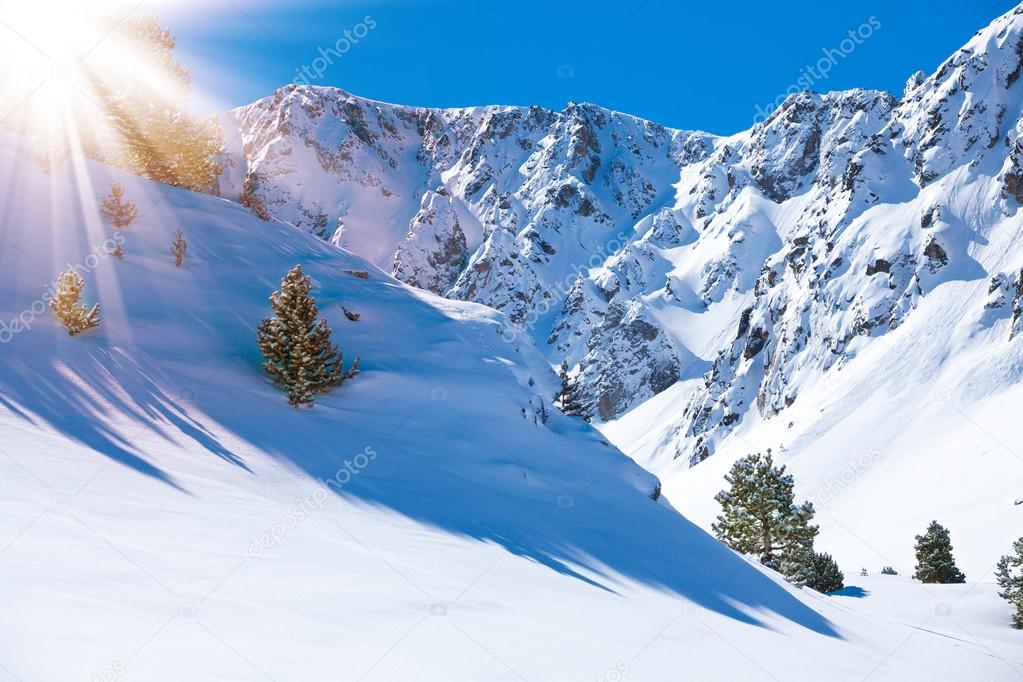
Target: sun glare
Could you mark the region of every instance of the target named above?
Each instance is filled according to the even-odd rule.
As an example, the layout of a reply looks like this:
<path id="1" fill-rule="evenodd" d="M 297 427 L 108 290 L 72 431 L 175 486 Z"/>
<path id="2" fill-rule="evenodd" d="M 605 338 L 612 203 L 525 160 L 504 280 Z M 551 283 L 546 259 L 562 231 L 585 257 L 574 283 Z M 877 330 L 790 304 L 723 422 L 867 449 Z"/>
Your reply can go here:
<path id="1" fill-rule="evenodd" d="M 120 0 L 46 0 L 31 2 L 0 0 L 0 125 L 28 135 L 45 145 L 61 145 L 73 151 L 82 144 L 83 136 L 100 136 L 106 116 L 102 85 L 128 77 L 144 80 L 169 98 L 179 96 L 174 83 L 164 83 L 166 77 L 124 32 L 127 22 L 136 16 L 137 3 L 128 4 Z"/>

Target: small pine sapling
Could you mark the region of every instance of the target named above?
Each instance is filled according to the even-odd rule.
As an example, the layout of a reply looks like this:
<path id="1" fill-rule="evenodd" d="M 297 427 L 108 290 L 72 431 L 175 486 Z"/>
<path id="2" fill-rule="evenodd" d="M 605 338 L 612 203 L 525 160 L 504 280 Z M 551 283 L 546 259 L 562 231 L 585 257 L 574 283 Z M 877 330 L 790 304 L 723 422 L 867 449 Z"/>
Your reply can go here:
<path id="1" fill-rule="evenodd" d="M 91 309 L 79 302 L 84 284 L 83 279 L 72 270 L 62 274 L 58 280 L 56 291 L 49 304 L 52 311 L 71 336 L 77 335 L 81 332 L 99 325 L 99 303 L 95 304 Z"/>
<path id="2" fill-rule="evenodd" d="M 40 142 L 33 147 L 32 157 L 41 169 L 48 174 L 59 168 L 65 164 L 69 155 L 70 151 L 66 143 Z"/>
<path id="3" fill-rule="evenodd" d="M 103 199 L 101 206 L 102 213 L 111 223 L 118 230 L 128 227 L 138 216 L 138 210 L 134 203 L 123 201 L 125 191 L 123 186 L 113 181 L 111 185 L 111 194 Z"/>
<path id="4" fill-rule="evenodd" d="M 181 267 L 182 265 L 183 259 L 188 247 L 187 243 L 183 238 L 183 232 L 179 228 L 176 232 L 176 237 L 171 247 L 170 252 L 174 258 L 176 267 Z"/>

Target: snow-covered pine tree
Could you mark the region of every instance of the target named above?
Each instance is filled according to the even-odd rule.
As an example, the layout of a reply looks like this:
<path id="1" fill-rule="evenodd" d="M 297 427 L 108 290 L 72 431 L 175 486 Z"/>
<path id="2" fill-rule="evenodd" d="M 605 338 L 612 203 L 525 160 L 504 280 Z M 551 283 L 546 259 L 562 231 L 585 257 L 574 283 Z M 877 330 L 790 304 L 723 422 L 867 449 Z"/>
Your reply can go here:
<path id="1" fill-rule="evenodd" d="M 916 552 L 917 566 L 913 577 L 925 583 L 965 583 L 965 576 L 956 566 L 952 552 L 953 548 L 950 539 L 949 531 L 936 521 L 932 521 L 929 525 L 925 534 L 916 536 Z"/>
<path id="2" fill-rule="evenodd" d="M 318 317 L 318 307 L 310 294 L 312 279 L 304 274 L 300 265 L 295 265 L 282 280 L 280 291 L 274 292 L 270 299 L 275 315 L 263 320 L 258 329 L 259 346 L 265 359 L 264 368 L 277 384 L 285 389 L 292 405 L 312 404 L 317 394 L 326 392 L 358 373 L 359 357 L 346 372 L 343 367 L 343 357 L 337 346 L 331 343 L 331 331 L 325 319 Z"/>
<path id="3" fill-rule="evenodd" d="M 1010 603 L 1014 609 L 1012 623 L 1014 628 L 1023 629 L 1023 536 L 1013 543 L 1013 554 L 1002 556 L 997 565 L 995 576 L 1000 589 L 999 595 Z"/>
<path id="4" fill-rule="evenodd" d="M 562 361 L 559 371 L 559 376 L 561 383 L 560 391 L 555 397 L 555 405 L 562 413 L 572 416 L 582 416 L 585 420 L 589 421 L 582 395 L 582 389 L 571 378 L 567 361 Z"/>
<path id="5" fill-rule="evenodd" d="M 793 477 L 785 472 L 785 466 L 775 467 L 770 450 L 765 457 L 759 453 L 742 458 L 735 462 L 725 479 L 730 485 L 729 490 L 723 490 L 714 498 L 722 505 L 722 513 L 712 527 L 717 538 L 739 553 L 758 555 L 762 563 L 777 570 L 797 584 L 802 583 L 802 576 L 813 550 L 813 541 L 819 529 L 810 523 L 814 514 L 812 503 L 807 501 L 797 506 L 794 501 Z"/>
<path id="6" fill-rule="evenodd" d="M 831 555 L 826 553 L 811 552 L 809 559 L 804 567 L 801 575 L 802 581 L 805 586 L 825 594 L 844 589 L 844 575 Z"/>
<path id="7" fill-rule="evenodd" d="M 125 191 L 123 186 L 113 181 L 111 185 L 111 194 L 104 198 L 101 204 L 101 211 L 116 229 L 122 229 L 131 225 L 138 215 L 138 211 L 135 203 L 123 201 Z"/>
<path id="8" fill-rule="evenodd" d="M 181 267 L 182 265 L 183 259 L 188 247 L 187 243 L 183 238 L 182 230 L 178 229 L 176 232 L 176 237 L 171 246 L 170 252 L 174 258 L 176 267 Z"/>
<path id="9" fill-rule="evenodd" d="M 99 303 L 95 304 L 91 309 L 79 303 L 84 282 L 76 272 L 70 270 L 59 277 L 55 293 L 49 304 L 52 311 L 71 336 L 75 336 L 81 332 L 99 325 Z"/>

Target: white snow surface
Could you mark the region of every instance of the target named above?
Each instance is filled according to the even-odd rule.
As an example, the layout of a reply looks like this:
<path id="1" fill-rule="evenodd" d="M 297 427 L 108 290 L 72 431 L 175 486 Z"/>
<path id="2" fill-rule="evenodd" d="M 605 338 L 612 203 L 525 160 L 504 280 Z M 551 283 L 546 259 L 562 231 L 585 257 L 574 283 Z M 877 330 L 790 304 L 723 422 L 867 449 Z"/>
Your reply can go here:
<path id="1" fill-rule="evenodd" d="M 853 554 L 842 555 L 849 590 L 836 597 L 798 590 L 724 547 L 666 503 L 649 498 L 657 481 L 581 421 L 543 409 L 557 382 L 547 363 L 526 340 L 510 345 L 499 338 L 500 314 L 477 304 L 446 300 L 408 287 L 348 252 L 285 224 L 261 222 L 235 203 L 149 183 L 75 156 L 49 176 L 35 166 L 27 140 L 1 134 L 0 318 L 11 332 L 0 346 L 0 604 L 0 680 L 256 680 L 611 680 L 861 680 L 1018 679 L 1023 672 L 1023 647 L 993 586 L 967 555 L 968 586 L 922 586 L 903 577 L 853 575 Z M 348 359 L 361 355 L 363 372 L 309 409 L 292 409 L 261 372 L 254 329 L 282 275 L 298 261 L 314 279 L 316 297 Z M 46 313 L 31 313 L 45 288 L 68 265 L 84 264 L 85 300 L 101 302 L 102 326 L 73 339 Z M 123 183 L 142 215 L 125 233 L 124 262 L 103 256 L 102 243 L 113 236 L 96 211 L 111 179 Z M 950 468 L 957 445 L 935 430 L 931 449 L 952 484 L 929 491 L 904 489 L 913 499 L 947 496 L 969 465 Z M 882 467 L 912 466 L 895 455 L 877 465 L 878 506 L 861 510 L 876 532 L 906 508 L 885 509 Z M 183 268 L 175 269 L 167 248 L 179 227 L 190 244 Z M 968 432 L 960 446 L 987 443 L 982 461 L 1009 464 L 998 447 Z M 997 487 L 973 492 L 974 504 L 1012 489 L 1007 468 Z M 807 415 L 793 434 L 828 437 Z M 686 481 L 672 481 L 672 500 L 686 507 Z M 831 399 L 858 402 L 851 379 Z M 968 550 L 965 527 L 953 539 Z M 725 456 L 693 470 L 710 472 Z M 362 316 L 348 322 L 341 305 Z M 10 327 L 21 315 L 29 328 Z"/>

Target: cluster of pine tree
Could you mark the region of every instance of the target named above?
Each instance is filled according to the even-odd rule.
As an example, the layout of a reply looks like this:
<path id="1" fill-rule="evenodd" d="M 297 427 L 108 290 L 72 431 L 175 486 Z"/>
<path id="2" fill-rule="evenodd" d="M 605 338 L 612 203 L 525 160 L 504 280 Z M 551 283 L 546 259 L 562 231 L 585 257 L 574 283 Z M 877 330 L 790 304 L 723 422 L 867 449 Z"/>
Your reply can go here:
<path id="1" fill-rule="evenodd" d="M 785 473 L 785 466 L 776 467 L 769 450 L 766 456 L 758 453 L 739 459 L 725 478 L 731 487 L 718 493 L 715 498 L 723 508 L 712 528 L 717 538 L 739 553 L 757 555 L 763 564 L 781 573 L 792 582 L 822 592 L 832 592 L 844 588 L 844 576 L 830 554 L 814 552 L 814 541 L 819 528 L 811 523 L 814 515 L 813 505 L 808 501 L 795 504 L 793 476 Z"/>
<path id="2" fill-rule="evenodd" d="M 304 274 L 300 265 L 295 265 L 282 280 L 280 290 L 273 293 L 270 300 L 274 315 L 263 320 L 258 329 L 259 346 L 265 359 L 264 368 L 274 381 L 285 390 L 292 405 L 311 405 L 318 394 L 327 392 L 358 373 L 359 357 L 347 371 L 343 365 L 343 356 L 336 345 L 331 342 L 331 331 L 325 319 L 319 317 L 317 304 L 311 295 L 312 279 Z"/>
<path id="3" fill-rule="evenodd" d="M 139 216 L 136 204 L 125 200 L 125 188 L 117 182 L 111 182 L 111 193 L 101 201 L 101 211 L 104 217 L 119 231 L 130 227 Z M 182 230 L 178 229 L 169 251 L 174 259 L 175 267 L 181 267 L 189 244 L 184 240 Z M 119 260 L 123 260 L 124 254 L 121 241 L 117 241 L 111 254 Z"/>

